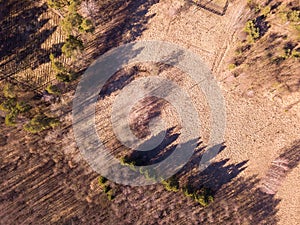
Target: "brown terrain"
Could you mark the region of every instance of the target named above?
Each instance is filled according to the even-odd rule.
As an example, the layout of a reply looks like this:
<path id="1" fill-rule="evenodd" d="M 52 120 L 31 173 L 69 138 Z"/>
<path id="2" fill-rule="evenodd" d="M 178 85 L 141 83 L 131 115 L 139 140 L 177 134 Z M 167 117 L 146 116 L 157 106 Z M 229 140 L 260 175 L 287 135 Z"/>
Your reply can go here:
<path id="1" fill-rule="evenodd" d="M 65 12 L 50 8 L 44 1 L 26 1 L 8 0 L 0 2 L 0 86 L 2 91 L 6 83 L 13 83 L 18 93 L 18 99 L 30 102 L 33 107 L 28 114 L 17 117 L 17 126 L 5 126 L 5 112 L 0 110 L 0 155 L 1 169 L 0 224 L 148 224 L 300 224 L 300 165 L 300 93 L 299 58 L 280 58 L 288 44 L 292 50 L 299 48 L 299 35 L 288 21 L 282 22 L 278 16 L 283 5 L 288 8 L 300 10 L 299 1 L 256 1 L 262 8 L 270 6 L 272 10 L 262 20 L 266 26 L 261 27 L 261 36 L 253 43 L 247 43 L 244 28 L 249 19 L 260 18 L 262 10 L 251 10 L 247 1 L 227 0 L 208 1 L 162 0 L 135 1 L 131 0 L 104 1 L 92 0 L 83 1 L 79 8 L 80 13 L 94 22 L 95 32 L 80 35 L 86 48 L 73 58 L 68 58 L 60 51 L 66 36 L 59 23 Z M 137 78 L 157 75 L 175 81 L 190 95 L 201 120 L 202 132 L 198 140 L 190 140 L 188 144 L 197 146 L 191 160 L 175 175 L 181 187 L 188 184 L 194 187 L 208 187 L 214 192 L 214 201 L 204 208 L 181 192 L 168 192 L 162 184 L 134 187 L 107 181 L 116 197 L 110 201 L 98 181 L 100 175 L 93 171 L 78 150 L 72 128 L 72 102 L 78 80 L 64 85 L 57 81 L 48 54 L 54 53 L 60 61 L 80 74 L 98 57 L 112 48 L 135 40 L 159 40 L 171 42 L 197 53 L 211 70 L 220 87 L 226 103 L 226 131 L 222 150 L 213 160 L 207 169 L 200 173 L 198 166 L 205 147 L 208 143 L 210 129 L 208 105 L 203 94 L 184 73 L 175 68 L 157 64 L 140 64 L 126 67 L 115 74 L 100 93 L 96 111 L 96 124 L 99 135 L 113 154 L 120 158 L 126 155 L 141 157 L 123 146 L 114 135 L 110 121 L 112 103 L 125 86 Z M 157 149 L 155 157 L 149 155 L 152 163 L 168 154 L 179 143 L 180 131 L 179 116 L 170 103 L 156 98 L 147 98 L 135 105 L 129 118 L 131 128 L 138 138 L 151 139 L 147 126 L 150 120 L 158 116 L 166 120 L 167 134 L 163 142 Z M 59 119 L 61 123 L 55 129 L 47 129 L 36 134 L 27 133 L 22 126 L 37 112 L 44 112 Z M 45 87 L 50 84 L 59 84 L 64 93 L 46 100 Z M 229 70 L 231 64 L 236 65 Z"/>

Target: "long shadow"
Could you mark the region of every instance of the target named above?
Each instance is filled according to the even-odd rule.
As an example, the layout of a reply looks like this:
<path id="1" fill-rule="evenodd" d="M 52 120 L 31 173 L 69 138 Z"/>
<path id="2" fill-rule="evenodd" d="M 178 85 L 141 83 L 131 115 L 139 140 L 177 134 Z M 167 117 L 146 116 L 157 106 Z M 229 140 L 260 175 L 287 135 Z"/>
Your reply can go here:
<path id="1" fill-rule="evenodd" d="M 8 1 L 2 1 L 1 6 L 1 10 L 4 9 L 1 13 L 0 22 L 1 29 L 0 30 L 0 41 L 1 45 L 0 52 L 0 65 L 4 70 L 0 78 L 2 79 L 6 79 L 23 70 L 30 68 L 34 69 L 44 63 L 49 62 L 49 52 L 40 46 L 56 31 L 56 26 L 40 31 L 45 24 L 48 23 L 49 19 L 44 19 L 40 20 L 39 17 L 46 12 L 47 8 L 46 4 L 39 6 L 35 6 L 35 3 L 31 1 L 22 1 L 10 0 Z"/>
<path id="2" fill-rule="evenodd" d="M 268 171 L 266 176 L 262 181 L 262 185 L 261 190 L 266 193 L 269 194 L 276 194 L 282 183 L 286 177 L 293 169 L 299 165 L 300 159 L 300 140 L 298 140 L 293 143 L 290 147 L 284 150 L 282 154 L 273 161 L 271 166 Z"/>
<path id="3" fill-rule="evenodd" d="M 119 45 L 123 43 L 128 43 L 134 41 L 146 29 L 146 25 L 150 19 L 155 15 L 146 15 L 149 11 L 150 7 L 158 2 L 158 0 L 154 0 L 146 1 L 148 0 L 136 1 L 131 0 L 129 1 L 122 0 L 112 3 L 103 4 L 101 9 L 99 11 L 101 12 L 96 19 L 96 25 L 103 24 L 110 24 L 109 29 L 103 31 L 99 34 L 96 33 L 97 39 L 89 46 L 97 46 L 97 51 L 92 53 L 91 60 L 95 59 L 110 49 Z"/>

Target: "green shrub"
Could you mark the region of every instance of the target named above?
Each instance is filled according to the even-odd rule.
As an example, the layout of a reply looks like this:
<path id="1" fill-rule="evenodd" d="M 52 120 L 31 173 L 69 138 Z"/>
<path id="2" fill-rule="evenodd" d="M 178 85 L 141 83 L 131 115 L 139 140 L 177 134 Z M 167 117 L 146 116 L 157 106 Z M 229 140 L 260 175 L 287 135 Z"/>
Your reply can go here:
<path id="1" fill-rule="evenodd" d="M 60 95 L 61 93 L 60 89 L 55 85 L 49 85 L 46 87 L 46 91 L 50 94 L 55 95 Z"/>
<path id="2" fill-rule="evenodd" d="M 111 189 L 112 188 L 108 185 L 105 185 L 103 188 L 104 193 L 108 193 Z"/>
<path id="3" fill-rule="evenodd" d="M 291 54 L 292 57 L 296 58 L 300 58 L 300 49 L 294 49 Z"/>
<path id="4" fill-rule="evenodd" d="M 5 119 L 5 124 L 8 126 L 15 126 L 16 124 L 15 119 L 16 121 L 17 113 L 15 112 L 9 112 L 11 113 L 6 114 Z"/>
<path id="5" fill-rule="evenodd" d="M 71 13 L 70 13 L 62 20 L 61 25 L 64 31 L 68 34 L 70 34 L 75 26 L 77 28 L 79 29 L 83 21 L 83 17 L 79 14 L 77 12 L 73 12 Z"/>
<path id="6" fill-rule="evenodd" d="M 79 27 L 79 31 L 84 32 L 94 32 L 94 28 L 95 29 L 91 20 L 87 19 L 83 19 L 82 22 Z"/>
<path id="7" fill-rule="evenodd" d="M 102 176 L 101 175 L 98 179 L 98 182 L 100 186 L 105 186 L 103 185 L 107 182 L 107 178 L 106 178 Z"/>
<path id="8" fill-rule="evenodd" d="M 6 84 L 3 89 L 3 93 L 6 98 L 16 98 L 15 90 L 13 85 L 9 84 Z"/>
<path id="9" fill-rule="evenodd" d="M 201 189 L 194 193 L 193 195 L 193 199 L 199 203 L 200 205 L 204 207 L 208 205 L 212 202 L 214 201 L 214 200 L 211 190 L 207 188 L 201 188 Z"/>
<path id="10" fill-rule="evenodd" d="M 164 180 L 161 182 L 164 186 L 167 191 L 169 191 L 178 192 L 179 190 L 179 183 L 177 179 L 175 178 L 177 177 L 172 176 L 174 177 L 169 178 L 168 180 Z"/>
<path id="11" fill-rule="evenodd" d="M 59 125 L 59 121 L 55 118 L 51 118 L 43 114 L 39 114 L 39 115 L 34 116 L 34 118 L 30 120 L 30 122 L 24 126 L 24 129 L 29 132 L 32 133 L 37 133 L 50 128 L 53 128 Z"/>
<path id="12" fill-rule="evenodd" d="M 193 195 L 193 191 L 191 187 L 190 186 L 186 186 L 182 188 L 182 190 L 185 196 L 190 197 L 194 196 Z"/>
<path id="13" fill-rule="evenodd" d="M 17 102 L 16 106 L 16 110 L 17 108 L 18 112 L 22 112 L 21 113 L 29 111 L 31 108 L 32 107 L 28 104 L 24 102 Z"/>
<path id="14" fill-rule="evenodd" d="M 7 98 L 9 99 L 5 99 L 0 105 L 0 109 L 7 112 L 13 111 L 17 108 L 16 107 L 17 102 L 15 98 Z"/>
<path id="15" fill-rule="evenodd" d="M 147 180 L 151 180 L 155 181 L 157 180 L 157 176 L 154 170 L 152 169 L 145 169 L 143 174 L 141 171 L 142 168 L 140 168 L 140 173 L 144 175 L 144 176 Z"/>
<path id="16" fill-rule="evenodd" d="M 300 11 L 296 10 L 291 10 L 293 11 L 289 11 L 287 14 L 287 17 L 288 21 L 293 22 L 300 22 Z"/>
<path id="17" fill-rule="evenodd" d="M 244 31 L 248 34 L 248 41 L 251 43 L 258 39 L 260 36 L 260 31 L 258 27 L 256 27 L 255 22 L 254 20 L 249 20 L 246 24 L 245 29 L 244 27 Z"/>
<path id="18" fill-rule="evenodd" d="M 108 200 L 112 201 L 115 197 L 115 195 L 112 190 L 108 191 L 107 194 Z"/>
<path id="19" fill-rule="evenodd" d="M 69 35 L 69 36 L 64 44 L 62 48 L 62 52 L 67 56 L 65 57 L 70 57 L 74 56 L 74 52 L 78 51 L 82 51 L 84 48 L 82 40 L 72 35 Z"/>
<path id="20" fill-rule="evenodd" d="M 229 64 L 228 66 L 229 70 L 232 70 L 236 68 L 236 65 L 232 63 L 233 64 Z"/>
<path id="21" fill-rule="evenodd" d="M 193 187 L 187 186 L 182 189 L 182 190 L 185 196 L 190 197 L 197 202 L 202 206 L 204 207 L 208 205 L 209 204 L 214 201 L 214 198 L 211 190 L 207 188 L 204 187 L 199 190 L 194 190 L 191 188 Z"/>
<path id="22" fill-rule="evenodd" d="M 68 1 L 66 0 L 48 0 L 47 3 L 49 7 L 57 9 L 61 9 L 62 8 L 68 4 Z"/>
<path id="23" fill-rule="evenodd" d="M 52 68 L 56 73 L 67 73 L 67 69 L 65 68 L 61 62 L 57 61 L 55 61 L 55 58 L 53 54 L 51 53 L 49 57 L 51 62 Z"/>
<path id="24" fill-rule="evenodd" d="M 271 6 L 267 6 L 265 7 L 261 10 L 261 14 L 266 17 L 267 16 L 268 16 L 271 11 Z"/>

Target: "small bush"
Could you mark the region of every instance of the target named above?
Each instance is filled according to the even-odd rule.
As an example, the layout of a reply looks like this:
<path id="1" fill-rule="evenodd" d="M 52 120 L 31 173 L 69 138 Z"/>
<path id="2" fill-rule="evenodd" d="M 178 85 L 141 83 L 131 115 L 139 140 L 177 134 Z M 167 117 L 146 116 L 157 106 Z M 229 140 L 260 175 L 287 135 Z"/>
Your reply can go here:
<path id="1" fill-rule="evenodd" d="M 296 10 L 291 10 L 293 11 L 289 11 L 287 14 L 287 17 L 288 21 L 293 22 L 300 22 L 300 11 Z"/>
<path id="2" fill-rule="evenodd" d="M 194 196 L 193 195 L 193 191 L 191 187 L 190 186 L 186 186 L 182 188 L 182 190 L 185 196 L 190 197 Z"/>
<path id="3" fill-rule="evenodd" d="M 266 17 L 268 16 L 271 11 L 271 6 L 267 6 L 265 7 L 261 10 L 261 14 Z"/>
<path id="4" fill-rule="evenodd" d="M 291 54 L 292 57 L 296 58 L 300 58 L 300 49 L 294 49 Z"/>
<path id="5" fill-rule="evenodd" d="M 61 93 L 60 89 L 55 85 L 49 85 L 46 87 L 46 91 L 50 94 L 55 95 L 60 95 Z"/>
<path id="6" fill-rule="evenodd" d="M 164 186 L 167 191 L 169 191 L 178 192 L 179 190 L 179 183 L 177 179 L 175 178 L 177 177 L 172 176 L 174 177 L 169 178 L 168 180 L 164 180 L 161 182 Z"/>
<path id="7" fill-rule="evenodd" d="M 8 112 L 16 110 L 16 106 L 17 102 L 15 98 L 9 98 L 5 100 L 0 104 L 0 109 L 4 111 Z"/>
<path id="8" fill-rule="evenodd" d="M 81 25 L 83 21 L 83 17 L 79 14 L 76 12 L 71 12 L 73 13 L 69 13 L 62 21 L 61 25 L 64 31 L 68 34 L 70 34 L 72 31 L 74 27 L 79 28 L 80 28 Z"/>
<path id="9" fill-rule="evenodd" d="M 207 188 L 201 188 L 200 190 L 193 194 L 193 199 L 199 203 L 200 205 L 204 207 L 208 205 L 212 202 L 214 201 L 214 200 L 211 190 Z"/>
<path id="10" fill-rule="evenodd" d="M 95 29 L 91 20 L 87 19 L 83 19 L 82 22 L 79 27 L 79 31 L 84 32 L 94 32 Z"/>
<path id="11" fill-rule="evenodd" d="M 236 65 L 232 63 L 233 64 L 229 64 L 228 66 L 229 70 L 232 70 L 236 68 Z"/>
<path id="12" fill-rule="evenodd" d="M 193 190 L 192 187 L 188 186 L 187 186 L 182 189 L 185 196 L 190 197 L 197 202 L 202 206 L 204 207 L 208 205 L 212 202 L 214 201 L 214 196 L 213 198 L 212 191 L 209 189 L 204 187 L 199 190 Z"/>
<path id="13" fill-rule="evenodd" d="M 15 90 L 13 85 L 9 84 L 8 84 L 4 86 L 3 93 L 6 98 L 16 98 Z"/>
<path id="14" fill-rule="evenodd" d="M 112 188 L 108 185 L 105 185 L 103 188 L 104 193 L 108 193 L 111 189 Z"/>
<path id="15" fill-rule="evenodd" d="M 141 172 L 142 170 L 142 168 L 140 168 L 140 173 L 144 175 L 144 176 L 147 180 L 151 180 L 155 181 L 157 180 L 157 176 L 154 170 L 150 169 L 152 170 L 148 169 L 145 169 L 143 173 Z"/>
<path id="16" fill-rule="evenodd" d="M 102 186 L 107 182 L 107 178 L 106 178 L 102 176 L 101 176 L 98 178 L 98 182 L 100 186 Z"/>
<path id="17" fill-rule="evenodd" d="M 49 57 L 51 62 L 52 68 L 56 73 L 67 73 L 67 69 L 65 68 L 61 62 L 57 61 L 55 61 L 55 56 L 51 53 Z"/>
<path id="18" fill-rule="evenodd" d="M 17 113 L 15 112 L 11 112 L 7 114 L 6 113 L 5 120 L 5 124 L 8 126 L 15 126 L 16 124 L 15 120 L 16 120 Z"/>
<path id="19" fill-rule="evenodd" d="M 108 191 L 107 194 L 108 200 L 113 201 L 111 200 L 115 199 L 115 195 L 112 190 Z"/>

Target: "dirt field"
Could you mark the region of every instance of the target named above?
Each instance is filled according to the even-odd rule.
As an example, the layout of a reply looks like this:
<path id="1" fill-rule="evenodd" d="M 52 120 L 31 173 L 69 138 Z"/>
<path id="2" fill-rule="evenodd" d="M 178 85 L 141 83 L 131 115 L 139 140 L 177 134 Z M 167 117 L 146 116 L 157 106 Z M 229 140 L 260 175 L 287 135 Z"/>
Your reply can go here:
<path id="1" fill-rule="evenodd" d="M 223 16 L 181 0 L 169 1 L 161 1 L 121 2 L 112 20 L 107 22 L 105 17 L 94 18 L 97 24 L 95 35 L 86 37 L 88 41 L 87 49 L 80 57 L 84 59 L 79 61 L 77 66 L 84 66 L 111 47 L 134 40 L 161 40 L 175 43 L 199 54 L 212 71 L 220 86 L 226 102 L 227 125 L 224 143 L 225 147 L 204 172 L 199 173 L 197 169 L 202 148 L 206 145 L 209 134 L 208 111 L 204 96 L 200 90 L 190 88 L 194 84 L 179 71 L 170 67 L 158 75 L 177 81 L 192 97 L 192 102 L 200 112 L 200 118 L 203 123 L 203 133 L 196 142 L 202 142 L 190 161 L 178 175 L 181 184 L 190 183 L 196 186 L 204 184 L 215 191 L 215 201 L 206 208 L 202 208 L 196 202 L 179 192 L 175 193 L 166 191 L 161 184 L 144 187 L 134 187 L 119 185 L 109 182 L 116 195 L 114 201 L 109 201 L 98 183 L 98 174 L 92 171 L 80 154 L 75 142 L 71 125 L 72 121 L 71 113 L 73 90 L 63 95 L 60 101 L 51 106 L 52 111 L 62 116 L 63 123 L 59 129 L 35 135 L 27 135 L 20 127 L 14 128 L 5 127 L 1 116 L 0 153 L 1 173 L 0 224 L 121 224 L 287 224 L 300 224 L 299 187 L 300 177 L 299 154 L 300 114 L 299 107 L 286 108 L 296 97 L 282 104 L 266 95 L 253 93 L 241 94 L 232 74 L 227 69 L 231 51 L 237 41 L 236 35 L 244 25 L 249 12 L 245 1 L 230 1 Z M 137 127 L 141 136 L 147 136 L 147 130 L 143 130 L 145 121 L 156 115 L 153 105 L 159 104 L 159 114 L 168 121 L 168 129 L 178 125 L 177 115 L 169 104 L 161 104 L 154 99 L 149 99 L 137 106 L 131 119 L 133 127 Z M 102 137 L 118 156 L 124 155 L 120 146 L 113 136 L 109 121 L 111 104 L 120 90 L 110 92 L 98 102 L 97 128 L 104 133 Z M 129 75 L 130 79 L 151 75 L 153 68 L 145 65 L 134 70 L 128 68 L 116 75 Z M 166 150 L 176 143 L 179 131 L 177 128 L 170 131 L 171 142 L 166 145 Z M 142 108 L 148 112 L 141 121 L 136 122 L 136 118 L 145 113 Z M 130 17 L 123 16 L 125 11 Z M 221 5 L 226 1 L 217 1 Z"/>

